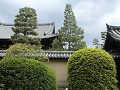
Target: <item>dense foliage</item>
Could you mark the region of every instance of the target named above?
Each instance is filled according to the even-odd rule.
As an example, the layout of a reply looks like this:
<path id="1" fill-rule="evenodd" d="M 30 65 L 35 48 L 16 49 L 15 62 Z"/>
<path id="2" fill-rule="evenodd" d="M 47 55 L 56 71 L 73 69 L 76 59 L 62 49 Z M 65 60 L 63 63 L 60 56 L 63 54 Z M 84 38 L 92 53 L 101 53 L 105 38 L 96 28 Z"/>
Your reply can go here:
<path id="1" fill-rule="evenodd" d="M 44 63 L 30 59 L 22 58 L 23 59 L 17 58 L 7 58 L 5 59 L 0 61 L 0 90 L 2 89 L 5 90 L 57 90 L 57 86 L 56 82 L 55 75 L 54 71 L 45 65 L 44 64 Z"/>
<path id="2" fill-rule="evenodd" d="M 61 39 L 60 37 L 59 39 L 60 35 L 59 37 L 54 39 L 52 45 L 52 49 L 50 50 L 62 51 L 64 51 L 63 45 Z"/>
<path id="3" fill-rule="evenodd" d="M 33 30 L 37 28 L 37 16 L 36 12 L 33 8 L 25 7 L 26 8 L 22 8 L 19 10 L 19 14 L 16 15 L 16 19 L 14 21 L 15 23 L 13 28 L 12 26 L 12 29 L 14 33 L 14 34 L 15 35 L 11 36 L 13 44 L 14 43 L 25 43 L 30 44 L 34 45 L 32 44 L 39 45 L 40 45 L 40 40 L 37 38 L 33 38 L 30 36 L 34 36 L 38 35 L 37 32 L 36 32 Z"/>
<path id="4" fill-rule="evenodd" d="M 100 44 L 98 38 L 94 38 L 92 43 L 94 43 L 92 44 L 96 47 L 94 48 L 99 48 L 100 46 Z"/>
<path id="5" fill-rule="evenodd" d="M 75 18 L 75 16 L 72 10 L 72 8 L 70 4 L 67 4 L 65 8 L 64 15 L 64 23 L 63 27 L 60 27 L 62 28 L 58 30 L 58 36 L 57 41 L 55 38 L 55 42 L 54 40 L 53 45 L 54 49 L 58 50 L 58 48 L 61 48 L 65 50 L 71 50 L 69 51 L 73 50 L 76 50 L 86 47 L 86 43 L 87 42 L 83 41 L 84 35 L 83 36 L 84 32 L 81 28 L 80 29 L 77 25 L 77 22 Z"/>
<path id="6" fill-rule="evenodd" d="M 48 56 L 47 58 L 40 46 L 27 44 L 23 44 L 19 43 L 20 44 L 15 44 L 13 45 L 8 49 L 7 50 L 4 58 L 16 57 L 19 58 L 25 57 L 31 59 L 40 60 L 38 61 L 43 61 L 48 60 Z"/>
<path id="7" fill-rule="evenodd" d="M 68 81 L 69 85 L 68 83 L 69 90 L 118 90 L 117 88 L 116 71 L 116 66 L 114 61 L 112 57 L 108 53 L 103 50 L 99 49 L 89 49 L 85 48 L 87 49 L 82 49 L 77 51 L 69 58 L 68 63 Z"/>

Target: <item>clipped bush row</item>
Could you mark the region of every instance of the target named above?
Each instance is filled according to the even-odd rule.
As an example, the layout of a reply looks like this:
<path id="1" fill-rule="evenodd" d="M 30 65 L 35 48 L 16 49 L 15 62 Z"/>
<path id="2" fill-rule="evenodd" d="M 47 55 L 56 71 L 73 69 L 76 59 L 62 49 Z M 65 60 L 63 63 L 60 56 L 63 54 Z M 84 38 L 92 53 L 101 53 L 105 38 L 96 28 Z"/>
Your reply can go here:
<path id="1" fill-rule="evenodd" d="M 116 71 L 116 66 L 114 61 L 112 57 L 108 53 L 103 50 L 99 49 L 82 49 L 78 51 L 77 51 L 69 58 L 68 63 L 68 87 L 69 89 L 67 90 L 118 90 L 117 86 Z"/>
<path id="2" fill-rule="evenodd" d="M 48 67 L 42 63 L 42 62 L 30 59 L 22 58 L 6 58 L 0 61 L 0 88 L 4 90 L 57 90 L 57 86 L 55 77 L 55 73 Z"/>

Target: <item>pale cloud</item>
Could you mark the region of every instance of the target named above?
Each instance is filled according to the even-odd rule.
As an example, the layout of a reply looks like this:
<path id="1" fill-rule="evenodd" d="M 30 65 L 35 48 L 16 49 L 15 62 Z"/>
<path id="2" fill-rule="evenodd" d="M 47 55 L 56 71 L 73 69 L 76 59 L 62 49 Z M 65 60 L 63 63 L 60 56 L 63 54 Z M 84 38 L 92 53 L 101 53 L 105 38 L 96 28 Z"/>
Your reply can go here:
<path id="1" fill-rule="evenodd" d="M 120 7 L 118 8 L 114 11 L 114 12 L 106 14 L 102 19 L 102 22 L 106 22 L 105 21 L 109 24 L 120 25 Z"/>
<path id="2" fill-rule="evenodd" d="M 120 1 L 118 0 L 114 1 L 110 0 L 98 0 L 100 1 L 92 0 L 83 0 L 85 1 L 80 1 L 73 10 L 75 14 L 76 18 L 78 22 L 78 25 L 84 28 L 85 34 L 85 41 L 87 41 L 88 48 L 89 47 L 93 47 L 92 44 L 92 42 L 94 38 L 98 38 L 100 41 L 101 43 L 101 33 L 102 31 L 106 31 L 106 23 L 111 22 L 114 26 L 115 22 L 119 22 L 118 19 L 120 18 L 119 14 L 120 16 L 120 8 L 119 10 L 120 5 L 117 4 L 120 3 Z M 120 23 L 119 24 L 120 26 Z"/>

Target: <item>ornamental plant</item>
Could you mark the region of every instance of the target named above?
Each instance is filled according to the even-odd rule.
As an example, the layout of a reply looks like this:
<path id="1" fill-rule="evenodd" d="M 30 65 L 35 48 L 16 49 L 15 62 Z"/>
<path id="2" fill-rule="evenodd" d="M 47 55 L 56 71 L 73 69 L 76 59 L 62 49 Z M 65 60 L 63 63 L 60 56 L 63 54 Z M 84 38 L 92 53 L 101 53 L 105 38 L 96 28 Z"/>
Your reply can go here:
<path id="1" fill-rule="evenodd" d="M 3 90 L 57 90 L 57 87 L 55 75 L 54 71 L 52 69 L 48 67 L 42 62 L 31 59 L 21 58 L 5 58 L 5 59 L 0 61 L 0 90 L 2 89 Z"/>
<path id="2" fill-rule="evenodd" d="M 9 47 L 11 48 L 7 49 L 6 53 L 4 58 L 12 58 L 10 57 L 23 58 L 21 57 L 25 58 L 24 57 L 31 59 L 40 60 L 38 61 L 43 61 L 48 60 L 48 57 L 46 56 L 41 48 L 41 46 L 36 45 L 24 44 L 19 43 L 15 44 Z"/>
<path id="3" fill-rule="evenodd" d="M 114 61 L 111 55 L 109 55 L 106 51 L 99 49 L 89 49 L 85 48 L 77 51 L 70 57 L 67 64 L 68 64 L 68 89 L 71 90 L 118 90 L 117 86 L 116 71 L 116 66 Z"/>
<path id="4" fill-rule="evenodd" d="M 12 41 L 14 44 L 17 43 L 25 43 L 35 45 L 41 45 L 40 40 L 39 38 L 33 38 L 39 34 L 34 30 L 37 29 L 37 24 L 38 26 L 37 21 L 37 17 L 36 10 L 32 8 L 28 7 L 23 7 L 25 8 L 21 8 L 20 7 L 19 12 L 15 17 L 16 17 L 14 21 L 15 22 L 14 27 L 11 28 L 14 33 L 15 34 L 11 36 Z"/>

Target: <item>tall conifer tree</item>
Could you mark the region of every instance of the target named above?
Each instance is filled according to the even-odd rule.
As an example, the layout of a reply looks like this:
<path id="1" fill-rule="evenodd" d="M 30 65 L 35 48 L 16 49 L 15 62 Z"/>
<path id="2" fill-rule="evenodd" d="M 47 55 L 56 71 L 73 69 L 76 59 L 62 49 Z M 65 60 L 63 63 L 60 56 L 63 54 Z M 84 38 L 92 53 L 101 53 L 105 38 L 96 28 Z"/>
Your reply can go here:
<path id="1" fill-rule="evenodd" d="M 84 41 L 82 41 L 84 37 L 84 31 L 80 28 L 77 26 L 77 22 L 75 18 L 75 16 L 72 10 L 72 8 L 70 4 L 66 4 L 65 10 L 64 13 L 64 22 L 63 27 L 60 27 L 62 28 L 58 30 L 59 34 L 58 38 L 59 36 L 58 40 L 62 42 L 63 48 L 66 50 L 71 50 L 69 51 L 73 50 L 76 50 L 86 47 L 86 42 Z"/>
<path id="2" fill-rule="evenodd" d="M 15 23 L 13 28 L 12 26 L 12 29 L 14 33 L 14 34 L 15 35 L 11 36 L 13 43 L 25 43 L 30 44 L 34 45 L 32 44 L 39 45 L 40 45 L 40 40 L 37 38 L 33 38 L 30 36 L 34 36 L 38 35 L 37 32 L 36 32 L 33 30 L 37 28 L 37 16 L 36 12 L 33 8 L 25 7 L 23 9 L 22 7 L 19 11 L 19 14 L 16 15 L 16 19 L 14 21 Z"/>
<path id="3" fill-rule="evenodd" d="M 94 38 L 92 43 L 94 43 L 92 44 L 96 47 L 94 48 L 99 48 L 100 46 L 98 38 Z"/>

